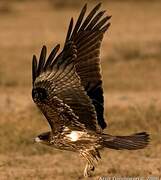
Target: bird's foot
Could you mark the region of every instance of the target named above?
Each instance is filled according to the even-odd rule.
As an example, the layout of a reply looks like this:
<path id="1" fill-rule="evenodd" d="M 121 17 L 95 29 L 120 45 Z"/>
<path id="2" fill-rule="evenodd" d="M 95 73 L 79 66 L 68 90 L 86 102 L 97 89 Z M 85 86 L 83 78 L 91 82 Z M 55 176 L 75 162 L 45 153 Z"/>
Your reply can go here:
<path id="1" fill-rule="evenodd" d="M 88 163 L 87 163 L 84 170 L 84 177 L 90 177 L 92 175 L 92 171 L 96 170 L 94 169 L 96 168 L 92 165 Z"/>

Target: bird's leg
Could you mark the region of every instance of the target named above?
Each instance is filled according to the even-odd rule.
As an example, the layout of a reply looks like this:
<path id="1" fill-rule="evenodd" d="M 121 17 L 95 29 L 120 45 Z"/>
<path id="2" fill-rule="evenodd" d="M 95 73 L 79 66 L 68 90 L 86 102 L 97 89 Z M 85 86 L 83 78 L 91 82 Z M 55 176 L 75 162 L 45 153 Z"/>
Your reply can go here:
<path id="1" fill-rule="evenodd" d="M 94 171 L 95 167 L 92 165 L 88 163 L 90 162 L 87 162 L 87 163 L 84 170 L 84 177 L 90 177 L 91 175 L 91 171 Z"/>
<path id="2" fill-rule="evenodd" d="M 91 175 L 91 171 L 94 171 L 95 167 L 95 163 L 93 158 L 91 154 L 87 151 L 83 151 L 79 154 L 87 161 L 87 163 L 84 170 L 84 176 L 86 177 L 90 177 Z"/>
<path id="3" fill-rule="evenodd" d="M 88 168 L 88 163 L 87 163 L 84 170 L 84 177 L 89 177 Z"/>
<path id="4" fill-rule="evenodd" d="M 94 171 L 95 170 L 95 166 L 91 165 L 92 164 L 88 164 L 88 168 L 90 171 Z"/>

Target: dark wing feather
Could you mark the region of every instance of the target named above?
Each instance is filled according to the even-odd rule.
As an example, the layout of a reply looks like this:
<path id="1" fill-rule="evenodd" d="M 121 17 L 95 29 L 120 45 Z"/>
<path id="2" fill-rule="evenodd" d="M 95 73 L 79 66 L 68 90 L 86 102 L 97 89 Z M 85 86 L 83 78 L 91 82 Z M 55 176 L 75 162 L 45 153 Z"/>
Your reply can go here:
<path id="1" fill-rule="evenodd" d="M 47 60 L 45 65 L 44 70 L 47 70 L 50 66 L 58 51 L 60 47 L 60 44 L 58 44 L 52 51 L 49 56 Z"/>
<path id="2" fill-rule="evenodd" d="M 73 30 L 73 32 L 71 38 L 72 39 L 76 36 L 79 28 L 80 28 L 80 24 L 81 24 L 83 19 L 86 12 L 87 6 L 87 5 L 86 3 L 82 10 L 79 16 L 75 26 Z"/>
<path id="3" fill-rule="evenodd" d="M 37 76 L 37 59 L 35 55 L 33 55 L 32 66 L 32 75 L 33 85 L 34 83 L 34 82 Z"/>
<path id="4" fill-rule="evenodd" d="M 45 62 L 45 59 L 47 51 L 46 46 L 43 46 L 43 47 L 40 54 L 39 63 L 37 71 L 37 75 L 39 75 L 43 70 Z"/>
<path id="5" fill-rule="evenodd" d="M 80 31 L 82 31 L 86 28 L 88 24 L 91 20 L 100 7 L 101 5 L 101 3 L 100 3 L 96 6 L 95 7 L 89 14 L 84 21 L 81 27 L 80 26 Z"/>
<path id="6" fill-rule="evenodd" d="M 100 2 L 98 5 L 94 7 L 94 8 L 84 20 L 86 9 L 87 9 L 87 5 L 84 6 L 80 14 L 76 23 L 75 27 L 73 27 L 73 18 L 72 18 L 69 26 L 67 35 L 64 48 L 63 50 L 63 54 L 67 53 L 66 52 L 66 47 L 69 42 L 74 42 L 72 43 L 76 46 L 77 54 L 77 59 L 76 57 L 74 64 L 75 62 L 76 71 L 80 77 L 82 86 L 84 87 L 87 92 L 88 96 L 92 99 L 93 104 L 94 104 L 97 115 L 97 118 L 99 125 L 103 128 L 107 127 L 106 126 L 103 115 L 104 109 L 104 103 L 102 83 L 102 77 L 100 71 L 100 48 L 104 33 L 108 28 L 110 24 L 108 21 L 110 18 L 110 16 L 101 17 L 104 15 L 105 11 L 98 11 L 101 5 Z"/>
<path id="7" fill-rule="evenodd" d="M 45 63 L 41 63 L 46 59 L 46 53 L 41 53 L 39 62 L 38 67 L 41 67 L 40 73 L 39 73 L 36 63 L 35 59 L 35 55 L 33 59 L 33 85 L 32 96 L 35 103 L 36 103 L 47 119 L 52 129 L 53 133 L 57 133 L 68 127 L 69 128 L 75 130 L 79 129 L 84 130 L 88 129 L 90 130 L 97 131 L 98 127 L 96 122 L 96 115 L 94 107 L 90 99 L 87 95 L 82 86 L 80 82 L 79 76 L 77 74 L 75 68 L 74 63 L 73 63 L 76 57 L 75 50 L 70 47 L 66 47 L 66 51 L 65 55 L 62 53 L 58 55 L 55 59 L 50 59 L 51 57 L 55 57 L 55 52 L 58 50 L 57 45 L 49 56 Z M 72 47 L 72 44 L 68 45 Z"/>

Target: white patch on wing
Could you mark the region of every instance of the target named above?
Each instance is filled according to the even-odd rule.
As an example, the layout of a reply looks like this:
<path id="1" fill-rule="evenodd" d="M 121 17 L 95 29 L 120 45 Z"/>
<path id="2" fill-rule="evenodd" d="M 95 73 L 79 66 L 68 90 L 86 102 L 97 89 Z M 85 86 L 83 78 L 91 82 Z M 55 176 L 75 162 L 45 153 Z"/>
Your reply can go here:
<path id="1" fill-rule="evenodd" d="M 70 138 L 71 141 L 76 141 L 85 134 L 87 133 L 80 131 L 72 131 L 71 133 L 66 135 L 66 136 Z"/>

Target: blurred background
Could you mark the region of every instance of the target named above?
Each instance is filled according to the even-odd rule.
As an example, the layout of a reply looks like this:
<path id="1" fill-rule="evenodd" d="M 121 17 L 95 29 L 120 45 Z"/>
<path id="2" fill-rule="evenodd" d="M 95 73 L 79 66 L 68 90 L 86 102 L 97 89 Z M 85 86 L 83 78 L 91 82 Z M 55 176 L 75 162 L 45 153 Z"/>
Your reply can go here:
<path id="1" fill-rule="evenodd" d="M 100 1 L 92 0 L 87 1 L 79 0 L 45 0 L 0 0 L 0 116 L 0 180 L 29 179 L 83 179 L 83 175 L 84 162 L 78 160 L 77 156 L 69 152 L 63 152 L 39 145 L 33 143 L 33 138 L 38 134 L 49 129 L 46 121 L 32 101 L 31 96 L 31 62 L 33 54 L 39 55 L 42 46 L 47 45 L 49 53 L 58 42 L 63 46 L 69 22 L 71 16 L 76 19 L 84 3 L 88 2 L 88 12 Z M 126 151 L 118 151 L 108 150 L 102 153 L 102 161 L 97 168 L 93 179 L 97 179 L 102 176 L 133 177 L 141 176 L 139 177 L 157 176 L 161 175 L 161 158 L 160 154 L 161 148 L 161 44 L 161 0 L 102 0 L 102 9 L 107 10 L 107 14 L 112 15 L 111 25 L 104 37 L 101 51 L 102 69 L 104 83 L 105 105 L 105 115 L 108 122 L 108 129 L 105 131 L 117 135 L 122 135 L 142 131 L 148 131 L 151 135 L 152 140 L 150 145 L 147 149 L 130 152 Z"/>

